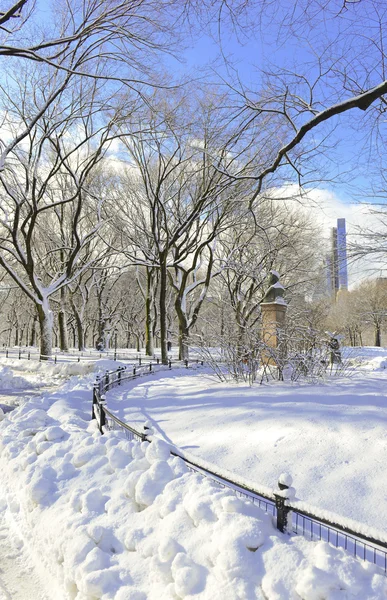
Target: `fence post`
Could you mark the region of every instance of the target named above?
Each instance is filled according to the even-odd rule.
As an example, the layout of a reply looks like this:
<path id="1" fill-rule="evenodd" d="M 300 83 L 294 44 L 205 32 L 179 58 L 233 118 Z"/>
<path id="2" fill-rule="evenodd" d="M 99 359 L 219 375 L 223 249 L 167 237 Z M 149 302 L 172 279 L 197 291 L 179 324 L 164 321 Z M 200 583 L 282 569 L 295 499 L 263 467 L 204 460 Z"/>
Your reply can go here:
<path id="1" fill-rule="evenodd" d="M 169 369 L 172 369 L 172 363 L 170 359 L 168 365 L 169 365 Z"/>
<path id="2" fill-rule="evenodd" d="M 54 364 L 57 364 L 57 354 L 55 354 L 54 359 Z"/>
<path id="3" fill-rule="evenodd" d="M 147 421 L 144 425 L 144 431 L 143 440 L 146 441 L 151 441 L 147 439 L 148 435 L 150 436 L 153 435 L 153 431 L 151 422 Z"/>
<path id="4" fill-rule="evenodd" d="M 28 353 L 28 360 L 30 360 L 30 350 Z"/>
<path id="5" fill-rule="evenodd" d="M 104 409 L 104 408 L 106 404 L 106 396 L 102 395 L 99 402 L 99 408 L 100 418 L 99 429 L 102 435 L 103 432 L 103 428 L 106 424 L 106 415 Z"/>
<path id="6" fill-rule="evenodd" d="M 292 483 L 292 479 L 290 475 L 286 474 L 281 474 L 278 481 L 278 486 L 280 493 L 274 492 L 275 502 L 277 513 L 277 529 L 283 533 L 287 531 L 288 525 L 288 519 L 291 509 L 286 505 L 286 501 L 288 496 L 286 492 L 290 487 Z"/>
<path id="7" fill-rule="evenodd" d="M 149 372 L 152 372 L 152 362 L 150 362 L 149 367 Z"/>
<path id="8" fill-rule="evenodd" d="M 109 372 L 107 369 L 105 376 L 105 390 L 109 385 Z"/>
<path id="9" fill-rule="evenodd" d="M 8 349 L 6 349 L 6 358 L 8 358 Z"/>
<path id="10" fill-rule="evenodd" d="M 118 370 L 118 384 L 119 386 L 121 385 L 121 381 L 122 369 L 123 371 L 122 367 L 119 367 Z"/>
<path id="11" fill-rule="evenodd" d="M 159 358 L 155 359 L 157 360 L 157 365 L 159 365 L 160 359 Z"/>
<path id="12" fill-rule="evenodd" d="M 18 358 L 21 359 L 21 349 L 19 348 Z"/>
<path id="13" fill-rule="evenodd" d="M 133 366 L 133 376 L 137 375 L 136 374 L 136 366 Z"/>
<path id="14" fill-rule="evenodd" d="M 141 356 L 138 357 L 139 365 L 140 367 L 141 365 Z"/>
<path id="15" fill-rule="evenodd" d="M 92 420 L 97 418 L 96 417 L 95 412 L 94 413 L 95 405 L 99 404 L 98 403 L 97 398 L 97 386 L 96 382 L 93 386 L 93 391 L 92 410 Z"/>
<path id="16" fill-rule="evenodd" d="M 184 362 L 186 368 L 188 368 L 188 361 L 186 358 Z"/>

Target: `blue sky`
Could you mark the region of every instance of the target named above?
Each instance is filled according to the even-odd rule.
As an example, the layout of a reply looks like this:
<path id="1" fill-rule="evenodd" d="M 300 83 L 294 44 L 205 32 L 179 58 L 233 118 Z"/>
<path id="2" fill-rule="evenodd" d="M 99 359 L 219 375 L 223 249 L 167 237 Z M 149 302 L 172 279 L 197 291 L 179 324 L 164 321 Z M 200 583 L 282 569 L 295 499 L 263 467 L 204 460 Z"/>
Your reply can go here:
<path id="1" fill-rule="evenodd" d="M 258 24 L 258 13 L 250 12 L 249 16 L 255 27 L 249 27 L 249 35 L 237 34 L 234 30 L 225 28 L 222 33 L 222 50 L 234 65 L 228 71 L 222 60 L 219 45 L 208 33 L 203 33 L 191 43 L 187 40 L 187 48 L 181 55 L 183 63 L 167 58 L 166 63 L 173 73 L 189 71 L 193 76 L 202 76 L 207 65 L 215 63 L 213 78 L 216 83 L 215 71 L 222 74 L 225 79 L 237 75 L 248 89 L 259 90 L 261 83 L 261 70 L 271 68 L 275 65 L 305 72 L 312 76 L 316 73 L 316 58 L 329 41 L 335 44 L 336 52 L 348 52 L 349 57 L 353 54 L 358 64 L 360 55 L 364 64 L 367 60 L 367 53 L 360 48 L 357 56 L 356 39 L 353 34 L 360 26 L 375 36 L 375 24 L 371 13 L 366 14 L 367 3 L 362 2 L 352 7 L 345 15 L 327 19 L 311 19 L 310 26 L 306 27 L 301 18 L 296 28 L 297 38 L 285 27 L 278 29 L 278 18 L 283 10 L 293 9 L 296 3 L 292 0 L 278 0 L 272 5 L 279 10 L 271 22 L 268 16 Z M 369 185 L 368 170 L 365 166 L 368 158 L 363 149 L 363 133 L 352 126 L 365 116 L 356 109 L 337 120 L 337 127 L 331 141 L 336 143 L 336 150 L 325 158 L 324 166 L 328 171 L 328 175 L 319 187 L 326 189 L 335 194 L 339 202 L 348 203 L 359 200 L 362 196 L 362 189 Z M 343 177 L 341 182 L 329 182 L 330 176 L 349 170 L 357 158 L 364 155 L 364 160 L 360 160 L 357 169 L 351 173 L 351 177 Z M 44 20 L 48 19 L 48 8 L 55 6 L 48 0 L 38 0 L 38 5 Z M 311 144 L 324 135 L 324 127 L 318 127 L 309 137 Z M 337 13 L 342 4 L 342 0 L 332 0 L 328 3 Z M 324 64 L 332 64 L 333 57 L 326 49 L 323 58 Z M 325 106 L 330 103 L 328 87 L 325 93 Z M 379 74 L 375 72 L 373 77 L 378 80 Z M 217 31 L 213 30 L 213 35 L 217 38 Z M 317 4 L 311 1 L 310 6 Z M 374 81 L 371 75 L 370 84 Z"/>
<path id="2" fill-rule="evenodd" d="M 353 35 L 359 23 L 374 36 L 375 32 L 372 12 L 366 13 L 365 8 L 368 4 L 361 2 L 353 4 L 349 10 L 339 15 L 344 0 L 331 0 L 327 3 L 331 10 L 331 15 L 323 19 L 321 14 L 310 13 L 310 23 L 306 27 L 306 20 L 297 7 L 302 6 L 303 0 L 277 0 L 273 3 L 267 3 L 271 11 L 262 16 L 253 2 L 248 5 L 252 7 L 242 21 L 246 28 L 237 32 L 225 22 L 221 33 L 222 50 L 232 64 L 231 68 L 226 68 L 222 59 L 219 44 L 213 38 L 219 38 L 217 28 L 213 26 L 212 37 L 202 29 L 203 33 L 195 36 L 193 41 L 187 40 L 187 49 L 179 55 L 184 61 L 179 62 L 171 58 L 165 58 L 166 66 L 173 72 L 183 72 L 189 71 L 192 76 L 202 76 L 206 67 L 214 63 L 213 82 L 218 82 L 215 72 L 219 73 L 226 79 L 238 77 L 248 89 L 259 90 L 261 86 L 261 71 L 278 66 L 307 73 L 312 78 L 316 73 L 316 56 L 323 56 L 324 66 L 332 64 L 332 58 L 326 48 L 328 42 L 335 44 L 336 52 L 354 53 L 354 38 L 356 46 L 357 40 Z M 362 150 L 362 134 L 348 126 L 364 116 L 356 109 L 337 120 L 337 128 L 332 138 L 336 145 L 336 151 L 326 158 L 324 167 L 330 171 L 323 185 L 333 191 L 345 202 L 353 200 L 368 183 L 367 172 L 362 172 L 362 160 L 356 171 L 346 181 L 331 183 L 327 180 L 338 173 L 347 171 Z M 49 0 L 38 0 L 38 8 L 43 21 L 49 21 L 49 15 L 55 4 Z M 290 10 L 294 19 L 300 18 L 295 28 L 296 35 L 280 22 Z M 311 144 L 324 135 L 324 128 L 320 126 L 309 137 Z M 307 4 L 312 12 L 316 4 L 313 0 Z M 329 89 L 326 90 L 325 105 L 329 105 Z M 238 2 L 232 2 L 229 6 L 237 6 Z M 364 51 L 361 61 L 366 60 Z M 379 81 L 378 74 L 374 78 Z"/>
<path id="3" fill-rule="evenodd" d="M 336 144 L 335 151 L 328 158 L 328 175 L 326 179 L 322 175 L 320 184 L 316 182 L 314 191 L 309 195 L 314 218 L 319 222 L 328 237 L 332 226 L 336 225 L 336 218 L 344 217 L 347 221 L 347 232 L 353 236 L 357 227 L 367 225 L 371 228 L 377 227 L 377 217 L 370 215 L 366 208 L 359 203 L 366 201 L 371 202 L 375 199 L 370 191 L 366 196 L 365 190 L 369 190 L 373 181 L 368 163 L 369 157 L 361 123 L 370 116 L 357 109 L 352 110 L 334 121 L 336 128 L 331 140 Z M 306 37 L 295 41 L 288 39 L 282 43 L 277 42 L 272 28 L 268 26 L 262 36 L 258 30 L 249 39 L 237 40 L 235 35 L 224 35 L 222 49 L 232 61 L 239 77 L 248 88 L 257 89 L 260 85 L 260 70 L 268 68 L 271 63 L 296 69 L 301 65 L 313 62 L 327 40 L 340 38 L 339 48 L 350 57 L 352 51 L 355 59 L 352 65 L 355 71 L 361 64 L 367 71 L 367 60 L 370 74 L 369 82 L 363 82 L 366 89 L 380 80 L 381 74 L 377 69 L 373 70 L 372 58 L 366 50 L 368 40 L 364 40 L 364 49 L 359 45 L 357 55 L 356 40 L 351 31 L 346 47 L 345 39 L 347 25 L 344 20 L 334 20 L 329 23 L 324 22 Z M 184 52 L 185 64 L 176 68 L 185 68 L 202 74 L 205 65 L 219 57 L 219 45 L 208 35 L 203 34 L 193 47 Z M 365 15 L 360 11 L 360 3 L 352 17 L 359 20 L 359 27 L 364 29 L 364 36 L 375 38 L 375 24 L 372 20 L 372 15 Z M 363 263 L 350 266 L 350 286 L 352 287 L 368 274 L 368 265 Z M 319 127 L 309 136 L 311 143 L 323 135 L 324 127 Z M 335 175 L 342 174 L 338 181 L 329 181 L 329 175 Z M 328 54 L 324 57 L 328 63 L 334 59 Z M 227 78 L 227 70 L 223 65 L 222 73 Z M 329 91 L 327 90 L 326 105 L 329 105 Z M 346 97 L 350 97 L 351 92 L 345 92 Z M 350 175 L 346 175 L 346 171 L 351 171 Z M 309 71 L 313 74 L 313 68 Z"/>
<path id="4" fill-rule="evenodd" d="M 226 78 L 237 74 L 246 87 L 256 90 L 260 88 L 260 72 L 276 65 L 307 74 L 312 78 L 316 75 L 316 58 L 321 56 L 323 69 L 335 64 L 336 56 L 340 56 L 350 75 L 360 73 L 359 80 L 365 89 L 381 81 L 383 75 L 373 62 L 375 57 L 370 51 L 378 35 L 378 24 L 373 10 L 365 3 L 354 4 L 341 15 L 342 0 L 331 0 L 329 4 L 332 10 L 331 18 L 311 20 L 310 26 L 305 27 L 301 18 L 297 30 L 298 38 L 290 34 L 286 27 L 279 32 L 277 21 L 264 20 L 249 37 L 241 35 L 238 40 L 235 33 L 225 32 L 222 37 L 222 50 L 232 62 L 235 71 L 226 69 L 218 58 L 217 69 Z M 326 158 L 324 168 L 329 170 L 323 186 L 333 192 L 344 202 L 358 201 L 364 197 L 364 189 L 370 187 L 371 178 L 368 163 L 368 156 L 361 124 L 368 116 L 356 108 L 330 123 L 337 127 L 331 138 L 336 147 Z M 204 67 L 220 56 L 220 48 L 208 34 L 203 34 L 195 44 L 184 53 L 185 65 L 175 65 L 177 69 L 188 69 L 195 73 L 203 73 Z M 324 135 L 325 127 L 320 126 L 309 135 L 310 144 Z M 320 93 L 327 107 L 331 102 L 329 84 L 328 78 L 326 90 L 321 86 Z M 293 7 L 296 3 L 289 0 L 277 0 L 279 9 Z M 382 21 L 387 10 L 387 3 L 380 3 Z M 342 173 L 341 181 L 330 182 L 329 178 Z M 344 174 L 356 164 L 349 177 Z M 349 97 L 352 92 L 344 92 L 344 97 Z M 372 194 L 366 198 L 372 201 Z"/>

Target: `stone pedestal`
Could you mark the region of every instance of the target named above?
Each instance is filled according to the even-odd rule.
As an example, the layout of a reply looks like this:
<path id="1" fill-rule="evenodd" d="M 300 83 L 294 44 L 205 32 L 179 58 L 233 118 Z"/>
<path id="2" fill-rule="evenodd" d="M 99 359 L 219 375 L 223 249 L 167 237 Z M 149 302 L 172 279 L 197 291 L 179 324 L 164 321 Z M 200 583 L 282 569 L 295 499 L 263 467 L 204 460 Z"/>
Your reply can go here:
<path id="1" fill-rule="evenodd" d="M 287 306 L 284 302 L 270 302 L 268 303 L 261 303 L 262 321 L 262 340 L 268 348 L 266 352 L 263 352 L 263 363 L 280 367 L 279 366 L 270 353 L 270 348 L 274 350 L 273 354 L 277 355 L 279 351 L 284 353 L 284 349 L 280 349 L 280 335 L 285 326 Z"/>

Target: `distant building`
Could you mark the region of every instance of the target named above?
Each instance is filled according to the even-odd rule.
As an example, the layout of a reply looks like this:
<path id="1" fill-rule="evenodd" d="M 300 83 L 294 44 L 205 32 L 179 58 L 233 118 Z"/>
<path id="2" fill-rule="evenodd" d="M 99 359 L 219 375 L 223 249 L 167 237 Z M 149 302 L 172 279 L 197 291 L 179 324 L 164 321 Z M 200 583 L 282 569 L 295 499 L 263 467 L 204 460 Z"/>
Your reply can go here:
<path id="1" fill-rule="evenodd" d="M 346 229 L 346 224 L 344 218 L 337 220 L 337 246 L 338 266 L 338 270 L 339 290 L 348 290 L 348 282 L 347 259 Z"/>
<path id="2" fill-rule="evenodd" d="M 348 290 L 347 254 L 346 239 L 346 227 L 345 218 L 337 219 L 337 227 L 332 228 L 331 237 L 331 250 L 326 259 L 327 283 L 327 287 L 332 298 L 336 299 L 339 291 L 343 291 L 344 292 Z"/>

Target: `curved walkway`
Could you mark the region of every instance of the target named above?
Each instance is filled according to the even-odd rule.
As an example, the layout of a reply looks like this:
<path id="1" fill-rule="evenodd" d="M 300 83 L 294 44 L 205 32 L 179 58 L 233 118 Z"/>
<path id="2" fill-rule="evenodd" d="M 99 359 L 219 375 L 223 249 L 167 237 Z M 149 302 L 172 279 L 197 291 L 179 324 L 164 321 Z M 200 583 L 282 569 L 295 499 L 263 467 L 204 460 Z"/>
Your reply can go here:
<path id="1" fill-rule="evenodd" d="M 54 592 L 48 581 L 45 573 L 41 572 L 34 562 L 28 551 L 23 545 L 23 543 L 10 528 L 3 514 L 0 511 L 0 600 L 54 600 L 63 600 L 64 597 L 58 596 L 58 589 Z"/>

